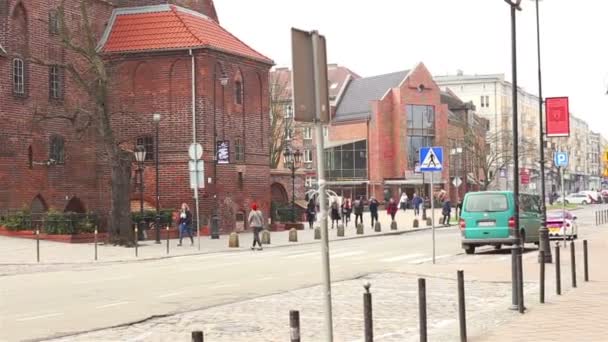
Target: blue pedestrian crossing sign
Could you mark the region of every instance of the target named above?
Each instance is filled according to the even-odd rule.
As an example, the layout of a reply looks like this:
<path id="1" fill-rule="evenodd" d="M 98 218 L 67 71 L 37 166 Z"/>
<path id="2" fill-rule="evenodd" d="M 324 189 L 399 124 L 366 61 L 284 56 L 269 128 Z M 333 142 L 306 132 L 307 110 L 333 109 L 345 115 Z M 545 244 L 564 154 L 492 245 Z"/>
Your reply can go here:
<path id="1" fill-rule="evenodd" d="M 419 152 L 420 168 L 420 172 L 424 172 L 443 171 L 443 147 L 422 147 Z"/>
<path id="2" fill-rule="evenodd" d="M 568 153 L 566 152 L 555 152 L 554 157 L 554 162 L 556 167 L 567 167 L 568 165 Z"/>

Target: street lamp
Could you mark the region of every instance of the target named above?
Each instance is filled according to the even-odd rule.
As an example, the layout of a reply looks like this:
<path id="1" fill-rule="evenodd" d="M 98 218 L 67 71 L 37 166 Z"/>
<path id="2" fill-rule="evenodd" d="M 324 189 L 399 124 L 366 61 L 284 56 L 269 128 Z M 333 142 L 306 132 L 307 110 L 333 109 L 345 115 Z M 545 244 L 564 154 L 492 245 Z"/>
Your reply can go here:
<path id="1" fill-rule="evenodd" d="M 156 216 L 155 220 L 156 232 L 156 244 L 161 244 L 160 237 L 160 217 L 159 184 L 159 125 L 161 118 L 161 114 L 157 113 L 153 113 L 153 120 L 155 124 L 156 133 L 155 142 L 155 169 L 156 173 L 155 177 L 156 187 Z"/>
<path id="2" fill-rule="evenodd" d="M 513 225 L 514 245 L 511 250 L 512 260 L 512 309 L 517 309 L 520 313 L 524 312 L 522 259 L 522 243 L 519 228 L 519 154 L 518 145 L 519 141 L 518 126 L 518 94 L 517 71 L 517 51 L 516 18 L 516 11 L 521 9 L 521 0 L 503 0 L 510 5 L 511 21 L 511 38 L 512 60 L 512 102 L 513 114 L 512 121 L 513 141 L 512 145 L 513 161 L 513 195 L 515 199 L 515 205 L 513 217 Z"/>
<path id="3" fill-rule="evenodd" d="M 539 102 L 539 138 L 540 160 L 541 186 L 541 209 L 543 222 L 539 232 L 539 250 L 544 252 L 544 259 L 541 258 L 541 254 L 538 255 L 538 263 L 552 263 L 552 257 L 547 227 L 546 223 L 547 219 L 546 208 L 546 191 L 545 168 L 545 143 L 543 125 L 543 104 L 542 85 L 541 62 L 540 35 L 539 8 L 539 0 L 534 0 L 536 7 L 537 42 L 538 70 Z"/>
<path id="4" fill-rule="evenodd" d="M 292 176 L 292 221 L 296 222 L 295 221 L 296 216 L 295 215 L 295 171 L 300 167 L 301 163 L 301 158 L 302 154 L 298 148 L 294 153 L 290 147 L 285 149 L 283 154 L 284 158 L 284 162 L 285 166 L 291 170 Z"/>
<path id="5" fill-rule="evenodd" d="M 144 201 L 143 197 L 144 191 L 143 175 L 145 158 L 146 156 L 146 152 L 144 146 L 138 145 L 134 153 L 135 157 L 138 167 L 136 171 L 139 173 L 139 179 L 140 201 L 140 219 L 137 239 L 139 239 L 140 234 L 143 234 L 142 230 L 144 226 Z"/>

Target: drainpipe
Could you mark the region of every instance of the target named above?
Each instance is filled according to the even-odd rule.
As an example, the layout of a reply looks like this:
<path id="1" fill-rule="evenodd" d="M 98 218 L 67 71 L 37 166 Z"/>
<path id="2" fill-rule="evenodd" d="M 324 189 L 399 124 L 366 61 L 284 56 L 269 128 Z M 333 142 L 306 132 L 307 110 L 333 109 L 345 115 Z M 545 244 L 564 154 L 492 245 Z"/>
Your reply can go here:
<path id="1" fill-rule="evenodd" d="M 191 90 L 192 112 L 192 143 L 196 144 L 197 140 L 196 117 L 196 72 L 195 57 L 193 53 L 192 49 L 189 49 L 189 55 L 191 58 Z M 194 197 L 195 201 L 196 221 L 197 237 L 198 249 L 200 250 L 201 247 L 200 242 L 200 214 L 199 210 L 198 175 L 198 162 L 195 162 L 195 182 Z M 203 178 L 203 182 L 205 181 Z"/>

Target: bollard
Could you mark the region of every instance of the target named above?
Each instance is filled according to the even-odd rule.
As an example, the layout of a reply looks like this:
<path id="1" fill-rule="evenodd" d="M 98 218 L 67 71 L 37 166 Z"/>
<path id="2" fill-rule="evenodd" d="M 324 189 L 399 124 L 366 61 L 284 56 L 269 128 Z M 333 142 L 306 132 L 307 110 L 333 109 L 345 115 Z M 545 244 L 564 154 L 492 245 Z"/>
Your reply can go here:
<path id="1" fill-rule="evenodd" d="M 359 236 L 360 235 L 364 234 L 364 229 L 362 224 L 357 224 L 356 228 L 356 232 Z"/>
<path id="2" fill-rule="evenodd" d="M 432 226 L 433 223 L 431 218 L 427 218 L 426 221 L 426 225 L 428 226 Z"/>
<path id="3" fill-rule="evenodd" d="M 270 232 L 266 229 L 262 231 L 262 236 L 261 240 L 262 244 L 266 244 L 267 245 L 271 244 L 271 239 Z"/>
<path id="4" fill-rule="evenodd" d="M 229 248 L 239 248 L 239 237 L 237 233 L 236 232 L 232 232 L 229 236 Z"/>
<path id="5" fill-rule="evenodd" d="M 192 337 L 192 342 L 204 342 L 203 332 L 201 331 L 193 331 L 191 335 Z"/>
<path id="6" fill-rule="evenodd" d="M 556 271 L 556 293 L 557 295 L 561 295 L 561 274 L 560 255 L 560 251 L 559 244 L 557 244 L 555 248 Z"/>
<path id="7" fill-rule="evenodd" d="M 39 238 L 40 232 L 38 228 L 36 231 L 36 247 L 37 261 L 39 264 L 40 260 L 40 240 Z"/>
<path id="8" fill-rule="evenodd" d="M 596 210 L 595 215 L 595 224 L 596 226 L 599 225 L 598 218 L 598 213 Z"/>
<path id="9" fill-rule="evenodd" d="M 541 261 L 540 266 L 540 303 L 545 303 L 545 263 Z M 539 251 L 540 256 L 538 260 L 544 260 L 545 252 L 543 251 Z"/>
<path id="10" fill-rule="evenodd" d="M 365 292 L 363 296 L 364 308 L 364 326 L 365 342 L 373 342 L 373 327 L 372 304 L 372 299 L 371 294 L 369 290 L 371 285 L 368 281 L 364 286 L 366 292 Z"/>
<path id="11" fill-rule="evenodd" d="M 419 221 L 417 218 L 413 220 L 413 228 L 418 228 L 419 226 Z"/>
<path id="12" fill-rule="evenodd" d="M 300 342 L 300 326 L 299 315 L 299 311 L 295 310 L 291 310 L 290 313 L 290 337 L 291 337 L 290 341 L 293 342 Z"/>
<path id="13" fill-rule="evenodd" d="M 571 271 L 572 283 L 572 287 L 575 288 L 577 287 L 576 278 L 576 269 L 575 252 L 575 248 L 574 241 L 571 241 L 570 245 L 571 263 Z"/>
<path id="14" fill-rule="evenodd" d="M 169 229 L 170 229 L 168 224 L 166 227 L 166 239 L 167 241 L 166 246 L 166 250 L 167 256 L 169 253 L 170 240 L 169 236 L 170 234 Z"/>
<path id="15" fill-rule="evenodd" d="M 467 342 L 466 321 L 466 315 L 465 298 L 464 279 L 464 275 L 462 270 L 457 271 L 458 291 L 458 306 L 459 312 L 460 334 L 460 338 L 461 342 Z"/>
<path id="16" fill-rule="evenodd" d="M 583 240 L 584 262 L 584 281 L 587 282 L 589 281 L 588 262 L 588 244 L 587 240 Z"/>
<path id="17" fill-rule="evenodd" d="M 97 261 L 98 259 L 98 231 L 97 227 L 95 227 L 94 234 L 94 260 Z"/>
<path id="18" fill-rule="evenodd" d="M 136 224 L 134 228 L 135 246 L 135 256 L 138 257 L 138 229 Z"/>
<path id="19" fill-rule="evenodd" d="M 297 230 L 295 228 L 291 228 L 289 232 L 289 242 L 296 242 L 298 241 L 297 234 Z"/>
<path id="20" fill-rule="evenodd" d="M 337 232 L 337 236 L 340 237 L 344 237 L 345 235 L 345 229 L 344 225 L 340 224 L 339 226 L 338 224 Z"/>
<path id="21" fill-rule="evenodd" d="M 420 342 L 427 342 L 427 321 L 426 298 L 426 286 L 424 278 L 418 278 L 418 286 L 419 308 L 419 318 Z"/>
<path id="22" fill-rule="evenodd" d="M 319 227 L 315 227 L 314 232 L 314 239 L 316 240 L 320 240 L 321 238 L 321 231 Z M 290 242 L 291 240 L 291 234 L 290 236 Z M 294 240 L 297 241 L 297 240 L 298 239 Z"/>
<path id="23" fill-rule="evenodd" d="M 380 222 L 376 221 L 376 224 L 375 222 L 374 228 L 375 232 L 381 232 L 381 226 Z"/>
<path id="24" fill-rule="evenodd" d="M 390 229 L 393 230 L 398 230 L 398 226 L 396 221 L 392 221 L 391 224 Z"/>

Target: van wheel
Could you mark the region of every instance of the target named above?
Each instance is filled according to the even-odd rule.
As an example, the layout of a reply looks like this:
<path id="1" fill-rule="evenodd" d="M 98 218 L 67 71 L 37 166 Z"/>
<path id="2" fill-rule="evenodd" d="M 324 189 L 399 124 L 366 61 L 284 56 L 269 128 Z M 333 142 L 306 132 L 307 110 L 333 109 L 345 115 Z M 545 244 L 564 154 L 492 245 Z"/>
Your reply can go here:
<path id="1" fill-rule="evenodd" d="M 475 253 L 475 246 L 473 246 L 469 245 L 465 247 L 465 253 L 470 255 Z"/>

